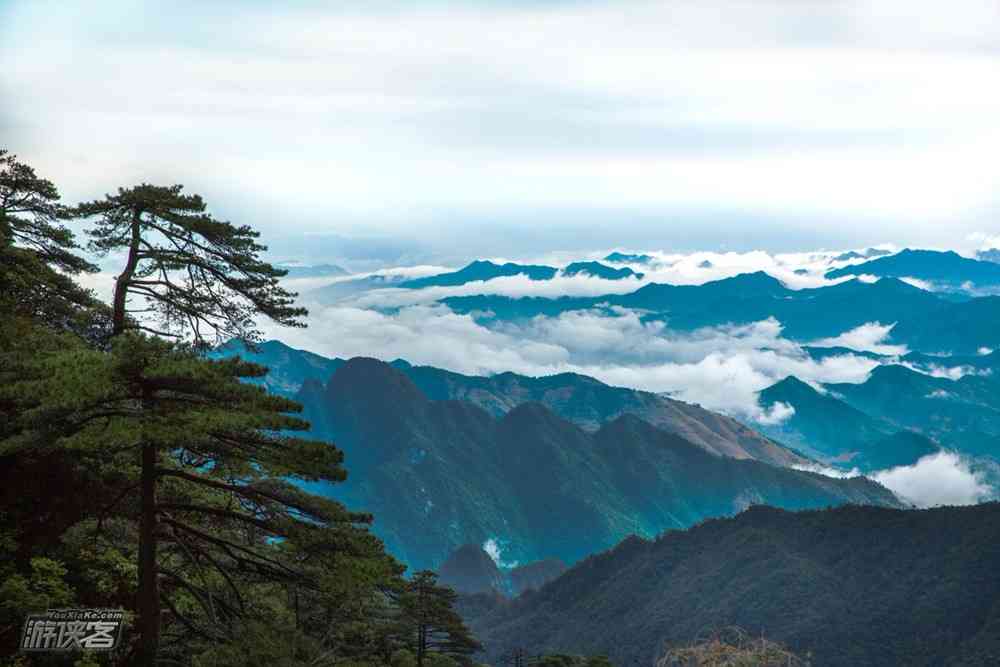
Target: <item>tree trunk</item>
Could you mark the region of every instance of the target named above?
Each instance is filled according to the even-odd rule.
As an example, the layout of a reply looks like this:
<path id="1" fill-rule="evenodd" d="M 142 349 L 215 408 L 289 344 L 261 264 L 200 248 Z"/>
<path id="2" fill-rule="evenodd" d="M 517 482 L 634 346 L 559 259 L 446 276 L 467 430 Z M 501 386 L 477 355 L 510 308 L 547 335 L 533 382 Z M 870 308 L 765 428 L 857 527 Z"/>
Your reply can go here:
<path id="1" fill-rule="evenodd" d="M 138 664 L 149 667 L 155 664 L 159 641 L 160 621 L 160 609 L 157 574 L 156 555 L 156 508 L 155 504 L 156 464 L 156 451 L 153 445 L 145 444 L 142 449 L 140 538 L 139 551 L 139 579 L 138 602 L 140 641 L 139 660 Z"/>
<path id="2" fill-rule="evenodd" d="M 424 657 L 426 649 L 426 627 L 425 623 L 426 617 L 424 587 L 423 581 L 417 581 L 419 607 L 417 657 L 417 667 L 423 667 Z"/>
<path id="3" fill-rule="evenodd" d="M 113 301 L 113 328 L 112 335 L 120 335 L 125 329 L 126 307 L 126 301 L 129 283 L 132 279 L 138 263 L 138 255 L 141 236 L 140 223 L 141 210 L 134 213 L 131 225 L 131 239 L 127 261 L 122 273 L 117 276 Z"/>

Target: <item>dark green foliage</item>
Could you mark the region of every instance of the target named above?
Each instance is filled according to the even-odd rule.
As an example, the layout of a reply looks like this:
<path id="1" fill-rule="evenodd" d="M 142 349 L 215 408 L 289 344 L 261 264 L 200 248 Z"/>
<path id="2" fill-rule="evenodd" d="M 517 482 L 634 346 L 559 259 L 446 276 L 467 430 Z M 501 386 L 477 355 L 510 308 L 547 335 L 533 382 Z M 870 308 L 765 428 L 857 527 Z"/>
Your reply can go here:
<path id="1" fill-rule="evenodd" d="M 482 647 L 472 636 L 454 608 L 457 596 L 454 590 L 437 584 L 437 574 L 424 570 L 414 574 L 412 580 L 406 582 L 395 599 L 400 611 L 398 628 L 404 643 L 416 657 L 417 667 L 423 667 L 429 654 L 436 653 L 456 657 L 469 656 Z"/>
<path id="2" fill-rule="evenodd" d="M 97 268 L 73 252 L 79 247 L 71 230 L 61 223 L 71 216 L 61 203 L 58 191 L 52 182 L 38 176 L 33 168 L 21 162 L 5 149 L 0 149 L 0 238 L 14 245 L 31 250 L 47 265 L 68 273 L 78 273 L 82 271 L 92 271 Z"/>
<path id="3" fill-rule="evenodd" d="M 200 196 L 183 194 L 181 185 L 166 187 L 143 184 L 77 207 L 76 214 L 94 221 L 89 248 L 98 252 L 122 250 L 129 252 L 126 263 L 117 279 L 113 306 L 115 334 L 128 329 L 148 330 L 178 338 L 191 335 L 197 344 L 220 343 L 234 337 L 252 343 L 258 339 L 254 319 L 260 314 L 287 326 L 302 326 L 299 320 L 307 311 L 294 305 L 294 295 L 277 284 L 285 273 L 260 259 L 259 254 L 267 249 L 256 241 L 260 234 L 247 226 L 238 226 L 212 218 Z M 128 317 L 149 310 L 160 318 L 158 331 L 143 324 L 144 319 Z M 133 298 L 145 300 L 144 309 L 132 302 Z"/>
<path id="4" fill-rule="evenodd" d="M 616 665 L 649 664 L 667 645 L 687 645 L 715 627 L 740 626 L 753 637 L 765 636 L 824 666 L 899 665 L 988 665 L 1000 662 L 1000 575 L 1000 504 L 912 511 L 850 506 L 830 510 L 793 513 L 757 506 L 732 519 L 711 520 L 684 532 L 669 532 L 652 542 L 631 537 L 606 553 L 582 561 L 542 589 L 469 620 L 492 659 L 517 645 L 534 652 L 607 653 Z"/>
<path id="5" fill-rule="evenodd" d="M 307 494 L 287 479 L 343 481 L 342 454 L 334 446 L 286 435 L 308 425 L 287 413 L 297 406 L 239 379 L 263 375 L 265 369 L 236 359 L 206 361 L 190 349 L 128 333 L 116 339 L 110 353 L 85 349 L 50 352 L 21 370 L 18 380 L 4 390 L 19 398 L 18 431 L 5 440 L 3 454 L 39 457 L 74 451 L 88 459 L 88 466 L 104 485 L 118 484 L 124 492 L 109 509 L 118 520 L 108 536 L 98 521 L 79 526 L 76 531 L 104 541 L 104 552 L 134 559 L 138 528 L 133 520 L 139 510 L 140 453 L 154 451 L 154 510 L 157 539 L 156 565 L 167 628 L 175 627 L 194 641 L 234 641 L 244 624 L 263 612 L 257 607 L 255 586 L 291 586 L 303 596 L 322 600 L 366 588 L 373 595 L 373 587 L 398 575 L 399 569 L 362 525 L 371 518 L 349 512 L 336 502 Z"/>
<path id="6" fill-rule="evenodd" d="M 78 247 L 73 234 L 63 223 L 70 215 L 59 201 L 58 191 L 51 182 L 36 175 L 35 171 L 5 150 L 0 149 L 0 266 L 0 309 L 8 317 L 16 315 L 60 329 L 71 330 L 88 339 L 99 339 L 105 314 L 88 290 L 82 288 L 73 281 L 72 274 L 96 270 L 94 266 L 73 253 Z"/>
<path id="7" fill-rule="evenodd" d="M 295 415 L 300 406 L 251 383 L 267 373 L 264 367 L 238 359 L 208 360 L 201 355 L 201 327 L 251 338 L 252 317 L 262 314 L 292 325 L 301 312 L 275 282 L 280 273 L 257 259 L 256 232 L 211 220 L 199 198 L 180 195 L 180 189 L 142 186 L 80 209 L 84 214 L 100 214 L 93 247 L 107 250 L 126 245 L 130 254 L 112 309 L 72 295 L 83 292 L 62 271 L 88 268 L 56 252 L 74 247 L 62 230 L 40 224 L 65 211 L 34 209 L 33 227 L 18 219 L 13 222 L 51 242 L 14 246 L 7 235 L 0 253 L 26 261 L 0 264 L 0 284 L 18 288 L 4 293 L 0 330 L 0 656 L 8 656 L 24 613 L 60 605 L 125 608 L 127 647 L 110 659 L 117 664 L 273 665 L 380 665 L 390 657 L 386 619 L 397 613 L 388 592 L 400 589 L 402 569 L 365 528 L 372 518 L 301 490 L 302 483 L 343 481 L 342 453 L 331 444 L 294 437 L 309 426 Z M 146 336 L 129 311 L 129 291 L 162 277 L 149 304 L 188 345 Z M 25 267 L 48 268 L 59 290 L 46 291 Z M 41 181 L 35 186 L 42 203 L 54 200 L 55 189 Z M 37 294 L 31 308 L 21 307 L 32 290 Z"/>

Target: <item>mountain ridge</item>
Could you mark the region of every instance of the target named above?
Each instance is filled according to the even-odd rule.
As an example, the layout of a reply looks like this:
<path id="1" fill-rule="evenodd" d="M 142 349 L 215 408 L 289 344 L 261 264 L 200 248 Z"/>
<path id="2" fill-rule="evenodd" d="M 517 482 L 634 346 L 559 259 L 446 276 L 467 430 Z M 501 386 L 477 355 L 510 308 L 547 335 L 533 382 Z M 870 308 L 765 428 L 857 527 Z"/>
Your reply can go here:
<path id="1" fill-rule="evenodd" d="M 845 502 L 869 502 L 897 506 L 899 501 L 885 488 L 864 478 L 841 480 L 752 460 L 717 456 L 677 435 L 659 429 L 630 414 L 622 416 L 591 434 L 537 402 L 526 401 L 498 418 L 474 404 L 456 400 L 435 401 L 425 397 L 400 369 L 371 359 L 350 359 L 334 373 L 325 392 L 299 396 L 304 406 L 303 416 L 314 424 L 313 436 L 336 443 L 345 453 L 350 475 L 345 483 L 321 492 L 377 516 L 373 529 L 398 557 L 416 567 L 436 566 L 459 545 L 494 540 L 505 545 L 504 559 L 526 562 L 555 557 L 569 563 L 611 545 L 630 531 L 654 534 L 666 528 L 688 526 L 707 517 L 728 514 L 754 502 L 770 502 L 792 508 L 825 506 Z"/>
<path id="2" fill-rule="evenodd" d="M 733 625 L 783 643 L 819 664 L 837 667 L 896 664 L 924 666 L 947 664 L 993 665 L 1000 654 L 1000 606 L 1000 579 L 994 574 L 1000 565 L 1000 505 L 993 503 L 977 506 L 913 511 L 854 506 L 793 512 L 757 505 L 732 518 L 712 519 L 684 531 L 669 531 L 652 540 L 630 537 L 611 549 L 581 561 L 537 591 L 508 602 L 497 600 L 466 606 L 467 619 L 485 645 L 485 658 L 491 659 L 518 645 L 542 653 L 570 652 L 609 655 L 615 664 L 645 664 L 660 654 L 664 643 L 685 644 L 698 638 L 708 628 Z"/>

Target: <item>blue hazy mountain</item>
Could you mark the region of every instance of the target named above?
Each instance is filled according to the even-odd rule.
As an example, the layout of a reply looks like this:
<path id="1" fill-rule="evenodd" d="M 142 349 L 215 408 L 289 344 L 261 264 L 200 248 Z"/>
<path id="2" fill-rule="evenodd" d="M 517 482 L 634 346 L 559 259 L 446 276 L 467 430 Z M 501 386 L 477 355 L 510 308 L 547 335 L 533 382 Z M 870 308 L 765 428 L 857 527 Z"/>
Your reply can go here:
<path id="1" fill-rule="evenodd" d="M 451 554 L 439 568 L 440 582 L 464 595 L 477 594 L 516 596 L 530 589 L 537 589 L 559 576 L 567 570 L 566 563 L 556 558 L 552 558 L 507 568 L 500 568 L 490 555 L 478 544 L 468 544 L 460 547 Z"/>
<path id="2" fill-rule="evenodd" d="M 984 250 L 977 252 L 977 258 L 981 261 L 987 261 L 996 263 L 1000 263 L 1000 249 L 990 249 L 988 250 Z"/>
<path id="3" fill-rule="evenodd" d="M 761 405 L 769 408 L 779 402 L 792 406 L 796 412 L 780 425 L 762 425 L 761 430 L 775 439 L 794 447 L 828 464 L 846 468 L 857 468 L 865 472 L 912 464 L 924 456 L 937 452 L 940 447 L 923 435 L 904 429 L 885 419 L 870 416 L 828 393 L 824 394 L 794 377 L 789 377 L 760 392 Z"/>
<path id="4" fill-rule="evenodd" d="M 472 403 L 498 418 L 525 402 L 537 402 L 587 431 L 596 431 L 604 424 L 626 414 L 633 414 L 660 428 L 684 438 L 711 453 L 743 459 L 753 459 L 784 466 L 804 464 L 809 461 L 802 455 L 771 440 L 732 418 L 657 394 L 607 385 L 591 377 L 568 373 L 542 377 L 529 377 L 508 372 L 488 377 L 464 375 L 428 366 L 414 366 L 403 360 L 394 360 L 390 365 L 404 374 L 429 398 L 440 401 L 460 400 Z M 238 355 L 270 368 L 267 377 L 255 381 L 282 395 L 293 396 L 308 382 L 325 384 L 335 370 L 345 362 L 341 359 L 330 359 L 308 352 L 294 349 L 277 341 L 267 341 L 259 346 L 258 352 L 249 354 L 242 345 L 232 342 L 212 353 L 217 357 Z"/>
<path id="5" fill-rule="evenodd" d="M 262 378 L 254 378 L 247 381 L 266 387 L 270 392 L 287 397 L 294 397 L 307 379 L 324 380 L 330 377 L 337 368 L 344 363 L 342 359 L 331 359 L 306 351 L 295 349 L 275 340 L 271 340 L 260 343 L 255 351 L 248 350 L 240 341 L 232 340 L 208 353 L 209 358 L 223 358 L 239 356 L 248 361 L 268 367 L 268 374 Z"/>
<path id="6" fill-rule="evenodd" d="M 414 567 L 437 566 L 459 546 L 495 539 L 504 546 L 504 559 L 526 562 L 553 557 L 571 563 L 617 542 L 631 532 L 654 535 L 668 528 L 683 528 L 709 517 L 726 515 L 758 502 L 789 508 L 823 507 L 847 502 L 898 505 L 896 498 L 882 486 L 863 478 L 842 480 L 754 461 L 716 456 L 678 436 L 626 414 L 589 433 L 536 402 L 522 403 L 498 419 L 471 402 L 431 399 L 399 369 L 374 359 L 353 359 L 340 366 L 326 384 L 306 382 L 296 399 L 305 406 L 304 415 L 313 425 L 313 435 L 335 443 L 344 450 L 351 475 L 345 484 L 315 489 L 375 515 L 374 532 L 385 541 L 391 552 Z"/>
<path id="7" fill-rule="evenodd" d="M 713 454 L 743 459 L 754 459 L 785 466 L 807 463 L 803 456 L 776 443 L 732 418 L 654 393 L 610 386 L 591 377 L 570 373 L 539 377 L 529 377 L 507 372 L 488 377 L 465 375 L 427 366 L 412 366 L 399 360 L 391 364 L 406 375 L 432 400 L 461 400 L 473 403 L 498 418 L 524 402 L 537 402 L 587 431 L 593 431 L 625 414 L 633 414 L 657 427 L 684 438 Z"/>
<path id="8" fill-rule="evenodd" d="M 604 260 L 613 263 L 627 263 L 648 264 L 653 260 L 652 256 L 645 254 L 628 254 L 615 251 L 604 257 Z"/>
<path id="9" fill-rule="evenodd" d="M 586 275 L 597 277 L 609 280 L 617 280 L 633 277 L 640 280 L 644 275 L 643 273 L 638 273 L 627 267 L 615 268 L 606 265 L 599 262 L 591 261 L 589 262 L 579 262 L 571 263 L 562 270 L 562 274 L 567 276 Z"/>
<path id="10" fill-rule="evenodd" d="M 846 252 L 834 257 L 832 261 L 847 261 L 885 256 L 891 254 L 891 252 L 886 250 L 872 248 L 868 248 L 862 252 L 852 251 Z"/>
<path id="11" fill-rule="evenodd" d="M 901 357 L 901 361 L 918 369 L 929 373 L 936 369 L 950 369 L 954 368 L 973 369 L 979 372 L 990 374 L 1000 371 L 1000 350 L 993 350 L 985 353 L 981 350 L 975 355 L 954 355 L 944 356 L 915 352 L 909 353 Z"/>
<path id="12" fill-rule="evenodd" d="M 846 276 L 867 274 L 882 277 L 911 277 L 945 287 L 958 289 L 967 283 L 979 288 L 1000 286 L 1000 265 L 995 263 L 965 258 L 952 251 L 943 252 L 926 250 L 916 250 L 906 249 L 899 253 L 831 271 L 826 274 L 826 278 L 837 278 Z"/>
<path id="13" fill-rule="evenodd" d="M 991 350 L 1000 348 L 1000 296 L 987 296 L 959 302 L 949 303 L 940 308 L 902 318 L 892 331 L 892 339 L 905 344 L 918 351 L 959 355 L 974 355 L 984 348 Z"/>
<path id="14" fill-rule="evenodd" d="M 653 665 L 665 645 L 687 645 L 710 629 L 738 625 L 752 637 L 762 634 L 822 667 L 897 666 L 918 667 L 998 665 L 1000 648 L 1000 503 L 904 511 L 867 507 L 845 507 L 824 511 L 794 513 L 756 506 L 734 518 L 710 521 L 686 531 L 672 531 L 653 540 L 630 538 L 609 551 L 583 561 L 533 594 L 511 601 L 485 599 L 478 609 L 465 605 L 468 622 L 486 648 L 486 661 L 492 663 L 513 648 L 527 645 L 535 653 L 607 654 L 616 666 Z"/>
<path id="15" fill-rule="evenodd" d="M 279 263 L 274 267 L 287 271 L 286 278 L 336 277 L 350 275 L 347 270 L 339 266 L 331 264 L 307 265 L 288 263 Z"/>
<path id="16" fill-rule="evenodd" d="M 858 356 L 881 362 L 890 360 L 888 356 L 869 351 L 857 350 L 842 346 L 819 347 L 815 346 L 803 346 L 803 351 L 807 353 L 812 360 L 819 361 L 833 357 L 849 355 Z"/>
<path id="17" fill-rule="evenodd" d="M 888 421 L 900 427 L 915 430 L 945 447 L 976 456 L 1000 457 L 1000 380 L 996 375 L 968 375 L 958 380 L 930 376 L 900 365 L 885 365 L 875 368 L 867 381 L 860 384 L 829 384 L 824 387 L 844 402 L 867 415 Z"/>
<path id="18" fill-rule="evenodd" d="M 452 310 L 461 313 L 476 313 L 479 321 L 487 323 L 492 319 L 503 321 L 530 319 L 538 315 L 555 316 L 567 311 L 618 306 L 646 311 L 646 320 L 666 319 L 672 329 L 685 330 L 728 324 L 745 324 L 775 317 L 784 325 L 784 336 L 805 341 L 836 335 L 870 322 L 897 322 L 930 316 L 950 303 L 933 294 L 896 279 L 885 279 L 870 283 L 854 280 L 820 288 L 792 290 L 764 272 L 756 272 L 698 285 L 649 284 L 629 294 L 594 297 L 520 298 L 492 295 L 450 297 L 443 300 Z"/>
<path id="19" fill-rule="evenodd" d="M 396 287 L 400 287 L 402 283 L 406 282 L 407 278 L 397 275 L 383 275 L 379 274 L 346 280 L 340 280 L 309 291 L 303 296 L 309 301 L 326 305 L 332 304 L 344 299 L 358 295 L 371 290 Z"/>
<path id="20" fill-rule="evenodd" d="M 486 281 L 496 278 L 522 275 L 533 280 L 548 280 L 555 276 L 558 270 L 553 267 L 538 265 L 525 265 L 513 263 L 497 264 L 490 261 L 477 260 L 457 271 L 435 275 L 403 282 L 399 287 L 410 288 L 422 288 L 434 286 L 457 286 L 476 281 Z"/>
<path id="21" fill-rule="evenodd" d="M 498 264 L 484 260 L 477 260 L 457 271 L 435 275 L 403 282 L 399 287 L 410 288 L 422 288 L 436 286 L 457 286 L 479 281 L 486 281 L 501 277 L 524 276 L 532 280 L 544 281 L 552 279 L 560 272 L 558 268 L 541 265 L 531 265 L 512 263 Z M 585 275 L 611 280 L 616 280 L 632 277 L 641 278 L 643 274 L 637 273 L 628 267 L 616 268 L 595 261 L 571 263 L 561 271 L 566 276 Z"/>

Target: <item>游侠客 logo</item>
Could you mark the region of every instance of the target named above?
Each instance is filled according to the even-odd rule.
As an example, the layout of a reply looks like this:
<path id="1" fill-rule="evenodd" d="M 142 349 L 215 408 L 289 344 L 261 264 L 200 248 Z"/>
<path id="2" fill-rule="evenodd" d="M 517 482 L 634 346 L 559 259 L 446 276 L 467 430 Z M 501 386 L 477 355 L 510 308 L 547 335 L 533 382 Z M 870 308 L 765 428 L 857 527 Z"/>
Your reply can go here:
<path id="1" fill-rule="evenodd" d="M 54 609 L 41 613 L 28 615 L 25 621 L 19 648 L 23 651 L 110 651 L 116 648 L 119 644 L 124 616 L 124 611 L 119 609 Z"/>

